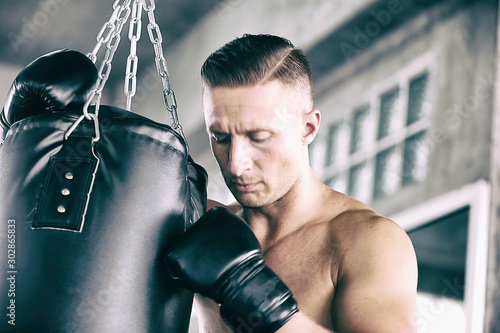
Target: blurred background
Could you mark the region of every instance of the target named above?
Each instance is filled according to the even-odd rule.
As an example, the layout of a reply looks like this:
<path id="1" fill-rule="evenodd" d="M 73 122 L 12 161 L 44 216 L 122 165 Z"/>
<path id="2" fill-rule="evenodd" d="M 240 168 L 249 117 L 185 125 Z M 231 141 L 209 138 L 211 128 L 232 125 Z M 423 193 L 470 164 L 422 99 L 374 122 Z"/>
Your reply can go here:
<path id="1" fill-rule="evenodd" d="M 180 121 L 186 134 L 194 159 L 209 171 L 209 197 L 227 204 L 233 200 L 226 188 L 211 154 L 201 111 L 199 69 L 207 56 L 225 43 L 245 33 L 269 33 L 283 36 L 305 50 L 312 63 L 314 83 L 315 107 L 322 111 L 322 129 L 310 148 L 311 164 L 317 175 L 331 187 L 359 199 L 400 224 L 412 238 L 419 261 L 418 332 L 500 332 L 500 221 L 500 115 L 498 29 L 498 0 L 307 0 L 163 0 L 156 3 L 155 15 L 163 36 L 163 48 L 170 76 L 171 86 L 176 95 Z M 4 100 L 12 80 L 23 67 L 40 55 L 56 49 L 69 48 L 88 53 L 93 50 L 99 32 L 112 13 L 113 1 L 39 0 L 1 1 L 0 40 L 0 100 Z M 147 17 L 143 12 L 141 38 L 138 44 L 139 63 L 136 94 L 131 105 L 133 111 L 163 123 L 171 123 L 163 105 L 161 81 L 156 71 L 153 50 L 146 27 Z M 125 107 L 124 87 L 126 62 L 130 47 L 127 23 L 113 63 L 113 69 L 104 91 L 103 104 Z M 191 332 L 198 332 L 196 318 L 194 314 Z M 103 57 L 102 50 L 98 55 L 98 65 Z"/>

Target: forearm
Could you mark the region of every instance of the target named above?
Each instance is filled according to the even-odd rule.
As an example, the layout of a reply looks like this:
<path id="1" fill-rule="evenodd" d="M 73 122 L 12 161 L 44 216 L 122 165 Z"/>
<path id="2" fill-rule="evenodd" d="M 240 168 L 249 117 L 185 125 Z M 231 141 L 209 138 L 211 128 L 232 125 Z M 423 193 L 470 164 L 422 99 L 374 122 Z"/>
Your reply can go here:
<path id="1" fill-rule="evenodd" d="M 306 316 L 300 312 L 293 317 L 283 326 L 276 332 L 279 333 L 301 333 L 305 332 L 318 333 L 331 333 L 335 331 L 330 330 L 323 327 L 314 322 Z"/>

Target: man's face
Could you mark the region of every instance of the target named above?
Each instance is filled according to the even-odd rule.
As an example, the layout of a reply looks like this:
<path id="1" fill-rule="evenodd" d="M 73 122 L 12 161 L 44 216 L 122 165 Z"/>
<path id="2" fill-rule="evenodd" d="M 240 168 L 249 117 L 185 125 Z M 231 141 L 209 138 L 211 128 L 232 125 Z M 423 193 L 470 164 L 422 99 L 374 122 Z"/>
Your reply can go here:
<path id="1" fill-rule="evenodd" d="M 239 203 L 245 207 L 259 207 L 269 205 L 285 196 L 294 185 L 303 169 L 305 145 L 302 140 L 303 130 L 303 116 L 297 101 L 297 94 L 276 80 L 262 85 L 251 87 L 238 87 L 234 88 L 220 87 L 204 90 L 203 98 L 204 114 L 208 132 L 211 139 L 211 147 L 228 187 Z"/>

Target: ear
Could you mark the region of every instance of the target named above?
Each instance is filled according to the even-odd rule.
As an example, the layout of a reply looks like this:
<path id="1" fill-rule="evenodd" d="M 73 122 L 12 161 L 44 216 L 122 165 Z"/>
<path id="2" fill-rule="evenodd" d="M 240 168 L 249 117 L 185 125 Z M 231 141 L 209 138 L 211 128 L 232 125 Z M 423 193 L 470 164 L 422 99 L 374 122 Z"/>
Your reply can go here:
<path id="1" fill-rule="evenodd" d="M 303 145 L 309 145 L 313 141 L 319 130 L 321 118 L 321 114 L 319 110 L 315 109 L 307 113 L 303 114 L 303 126 L 302 141 Z"/>

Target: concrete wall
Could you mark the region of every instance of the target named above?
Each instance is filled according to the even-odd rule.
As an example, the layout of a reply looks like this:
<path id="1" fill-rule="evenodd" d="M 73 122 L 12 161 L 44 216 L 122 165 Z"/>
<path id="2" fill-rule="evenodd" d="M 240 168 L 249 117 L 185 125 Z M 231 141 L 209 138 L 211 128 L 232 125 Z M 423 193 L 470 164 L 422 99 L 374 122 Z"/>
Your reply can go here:
<path id="1" fill-rule="evenodd" d="M 323 113 L 323 136 L 328 124 L 341 118 L 364 98 L 369 98 L 372 88 L 381 84 L 400 70 L 419 66 L 428 68 L 430 72 L 430 100 L 432 107 L 432 116 L 427 141 L 431 149 L 427 179 L 423 182 L 409 185 L 393 196 L 376 200 L 372 205 L 380 212 L 389 215 L 477 180 L 489 178 L 489 167 L 494 76 L 496 27 L 496 5 L 491 1 L 476 1 L 471 4 L 459 5 L 449 2 L 444 2 L 421 13 L 363 51 L 363 53 L 337 69 L 315 86 L 320 95 L 316 105 Z"/>

